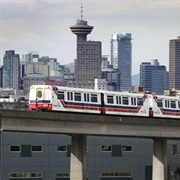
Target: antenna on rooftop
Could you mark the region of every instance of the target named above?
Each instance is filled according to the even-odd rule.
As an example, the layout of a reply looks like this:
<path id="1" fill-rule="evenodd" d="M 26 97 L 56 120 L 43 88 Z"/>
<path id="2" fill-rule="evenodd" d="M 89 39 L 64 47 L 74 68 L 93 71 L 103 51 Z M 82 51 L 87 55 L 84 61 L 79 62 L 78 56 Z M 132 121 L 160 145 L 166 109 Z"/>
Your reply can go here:
<path id="1" fill-rule="evenodd" d="M 83 20 L 83 6 L 81 1 L 81 20 Z"/>

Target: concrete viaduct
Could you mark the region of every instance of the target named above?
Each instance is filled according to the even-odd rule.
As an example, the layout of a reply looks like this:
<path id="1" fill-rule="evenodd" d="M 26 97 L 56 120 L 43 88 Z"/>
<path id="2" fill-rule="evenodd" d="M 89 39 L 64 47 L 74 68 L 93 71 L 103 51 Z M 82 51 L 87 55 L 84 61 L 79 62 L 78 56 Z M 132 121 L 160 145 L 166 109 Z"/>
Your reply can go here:
<path id="1" fill-rule="evenodd" d="M 44 133 L 52 133 L 67 134 L 72 136 L 71 156 L 70 167 L 70 180 L 86 180 L 86 136 L 94 135 L 97 136 L 111 136 L 145 138 L 150 138 L 154 140 L 153 162 L 152 166 L 153 176 L 152 180 L 167 180 L 167 139 L 180 139 L 180 119 L 169 119 L 151 118 L 139 117 L 117 116 L 104 115 L 86 114 L 75 113 L 57 112 L 37 112 L 27 111 L 5 110 L 0 109 L 0 125 L 1 131 L 35 132 Z"/>

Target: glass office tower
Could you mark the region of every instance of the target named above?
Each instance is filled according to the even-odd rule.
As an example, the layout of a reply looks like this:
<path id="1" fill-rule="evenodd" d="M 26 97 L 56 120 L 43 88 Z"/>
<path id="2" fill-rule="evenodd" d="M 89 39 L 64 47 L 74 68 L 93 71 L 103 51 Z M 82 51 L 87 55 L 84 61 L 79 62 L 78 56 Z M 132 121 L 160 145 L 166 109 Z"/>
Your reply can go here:
<path id="1" fill-rule="evenodd" d="M 120 81 L 120 90 L 123 91 L 131 91 L 132 89 L 131 77 L 132 71 L 131 73 L 132 59 L 132 48 L 131 39 L 131 35 L 130 33 L 127 33 L 123 34 L 113 34 L 111 40 L 111 64 L 112 64 L 114 69 L 117 69 L 120 73 L 121 74 Z"/>

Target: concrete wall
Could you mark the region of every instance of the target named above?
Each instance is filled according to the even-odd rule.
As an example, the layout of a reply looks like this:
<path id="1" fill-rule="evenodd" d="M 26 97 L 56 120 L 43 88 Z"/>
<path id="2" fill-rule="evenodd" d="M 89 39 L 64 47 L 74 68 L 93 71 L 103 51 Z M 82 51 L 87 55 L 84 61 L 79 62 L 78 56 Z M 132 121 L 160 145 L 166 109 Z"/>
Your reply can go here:
<path id="1" fill-rule="evenodd" d="M 43 172 L 43 180 L 55 180 L 55 172 L 70 172 L 70 154 L 68 149 L 66 152 L 56 152 L 55 149 L 57 144 L 64 145 L 71 145 L 71 137 L 67 135 L 47 134 L 30 133 L 8 132 L 1 132 L 2 138 L 1 151 L 2 149 L 2 180 L 9 180 L 8 174 L 12 172 Z M 127 176 L 126 179 L 133 180 L 145 179 L 146 175 L 146 167 L 152 165 L 152 140 L 142 139 L 138 139 L 107 137 L 99 137 L 91 136 L 87 138 L 87 164 L 88 180 L 100 180 L 105 178 L 101 177 L 101 173 L 104 172 L 123 173 L 132 172 L 133 176 L 128 178 Z M 22 145 L 42 145 L 42 152 L 31 152 L 31 155 L 28 157 L 23 157 L 21 152 L 9 152 L 10 145 L 20 145 L 22 148 Z M 101 145 L 109 145 L 115 147 L 121 145 L 132 145 L 132 152 L 121 152 L 118 156 L 115 152 L 115 156 L 113 148 L 110 152 L 101 152 Z M 115 177 L 113 178 L 117 179 L 121 179 L 121 180 L 126 177 Z"/>

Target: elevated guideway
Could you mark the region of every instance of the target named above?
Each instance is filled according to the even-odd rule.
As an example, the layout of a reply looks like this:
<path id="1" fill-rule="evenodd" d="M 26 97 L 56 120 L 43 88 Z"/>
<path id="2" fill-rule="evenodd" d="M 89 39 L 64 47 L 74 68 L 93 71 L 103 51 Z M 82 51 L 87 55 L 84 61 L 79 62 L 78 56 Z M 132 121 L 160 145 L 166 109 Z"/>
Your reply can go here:
<path id="1" fill-rule="evenodd" d="M 86 136 L 94 135 L 97 136 L 111 136 L 145 138 L 150 138 L 154 140 L 153 167 L 153 180 L 167 180 L 167 139 L 180 139 L 180 119 L 170 119 L 154 118 L 123 116 L 118 116 L 87 114 L 74 113 L 58 112 L 41 112 L 8 110 L 4 110 L 0 109 L 0 125 L 1 131 L 33 132 L 44 133 L 51 133 L 68 134 L 72 136 L 71 161 L 71 165 L 70 180 L 86 180 Z"/>

